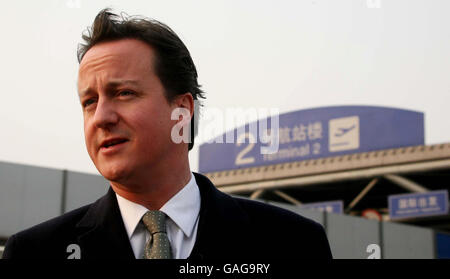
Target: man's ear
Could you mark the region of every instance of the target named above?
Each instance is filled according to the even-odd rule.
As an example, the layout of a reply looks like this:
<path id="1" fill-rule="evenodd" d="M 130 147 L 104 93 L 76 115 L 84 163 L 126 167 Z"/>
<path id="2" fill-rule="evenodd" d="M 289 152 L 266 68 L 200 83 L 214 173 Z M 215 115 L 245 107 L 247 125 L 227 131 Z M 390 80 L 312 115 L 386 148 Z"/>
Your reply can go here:
<path id="1" fill-rule="evenodd" d="M 194 112 L 194 101 L 193 97 L 191 93 L 188 92 L 181 95 L 176 96 L 174 103 L 176 108 L 180 108 L 187 109 L 190 113 L 190 118 L 192 119 Z M 181 115 L 180 118 L 179 120 L 181 120 Z"/>
<path id="2" fill-rule="evenodd" d="M 186 94 L 179 95 L 174 98 L 171 105 L 172 108 L 171 119 L 176 121 L 176 124 L 172 127 L 171 136 L 173 142 L 177 144 L 182 142 L 190 144 L 187 147 L 189 151 L 191 144 L 193 144 L 194 128 L 193 122 L 194 112 L 194 103 L 193 96 L 189 93 L 184 93 Z"/>

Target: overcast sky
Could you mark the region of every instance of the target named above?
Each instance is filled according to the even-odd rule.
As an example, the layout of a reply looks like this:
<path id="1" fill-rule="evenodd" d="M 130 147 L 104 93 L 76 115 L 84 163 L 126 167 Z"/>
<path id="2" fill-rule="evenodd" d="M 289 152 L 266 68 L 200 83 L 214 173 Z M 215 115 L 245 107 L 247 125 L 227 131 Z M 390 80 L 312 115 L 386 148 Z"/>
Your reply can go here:
<path id="1" fill-rule="evenodd" d="M 0 121 L 1 129 L 0 161 L 12 162 L 93 173 L 98 173 L 85 150 L 81 108 L 79 104 L 76 89 L 78 65 L 76 58 L 77 45 L 81 40 L 81 32 L 90 25 L 98 11 L 105 7 L 158 19 L 174 29 L 190 50 L 199 73 L 199 80 L 207 94 L 206 107 L 279 108 L 281 112 L 332 105 L 371 105 L 395 107 L 425 112 L 426 144 L 450 142 L 450 16 L 450 0 L 368 0 L 222 1 L 144 1 L 30 0 L 30 1 L 2 1 L 0 60 Z M 194 172 L 198 167 L 198 148 L 190 153 L 191 167 Z"/>

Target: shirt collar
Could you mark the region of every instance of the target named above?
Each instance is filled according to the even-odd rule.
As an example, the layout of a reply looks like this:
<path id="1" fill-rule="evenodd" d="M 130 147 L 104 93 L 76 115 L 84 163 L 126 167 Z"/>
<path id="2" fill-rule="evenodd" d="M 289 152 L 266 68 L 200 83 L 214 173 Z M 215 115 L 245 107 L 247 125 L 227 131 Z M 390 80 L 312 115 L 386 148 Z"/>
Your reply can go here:
<path id="1" fill-rule="evenodd" d="M 188 237 L 190 237 L 193 231 L 196 220 L 200 210 L 200 193 L 193 174 L 191 172 L 191 180 L 175 195 L 160 208 L 160 211 L 164 212 L 183 232 Z M 129 201 L 116 193 L 117 200 L 124 224 L 129 238 L 132 236 L 142 217 L 148 210 L 147 208 L 139 204 Z"/>
<path id="2" fill-rule="evenodd" d="M 190 237 L 192 233 L 198 216 L 200 211 L 200 204 L 201 202 L 199 189 L 193 174 L 191 172 L 191 178 L 187 185 L 186 185 L 164 205 L 159 209 L 164 212 L 184 233 L 188 237 Z"/>

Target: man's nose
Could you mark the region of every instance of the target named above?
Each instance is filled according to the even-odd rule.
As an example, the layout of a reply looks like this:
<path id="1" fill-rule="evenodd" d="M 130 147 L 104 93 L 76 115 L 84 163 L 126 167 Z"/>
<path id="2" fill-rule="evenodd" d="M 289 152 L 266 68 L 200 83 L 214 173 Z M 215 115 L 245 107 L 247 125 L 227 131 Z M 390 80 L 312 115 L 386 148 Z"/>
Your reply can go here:
<path id="1" fill-rule="evenodd" d="M 99 100 L 97 104 L 97 105 L 94 117 L 94 124 L 97 128 L 101 128 L 106 129 L 113 126 L 117 124 L 119 120 L 119 117 L 113 103 L 107 100 Z"/>

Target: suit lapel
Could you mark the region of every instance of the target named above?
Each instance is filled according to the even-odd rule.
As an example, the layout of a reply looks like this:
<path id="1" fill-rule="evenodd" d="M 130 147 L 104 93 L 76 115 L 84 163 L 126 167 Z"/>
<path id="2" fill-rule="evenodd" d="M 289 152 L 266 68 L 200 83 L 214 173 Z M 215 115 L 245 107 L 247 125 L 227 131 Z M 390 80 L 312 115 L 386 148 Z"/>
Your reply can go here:
<path id="1" fill-rule="evenodd" d="M 240 207 L 235 200 L 228 195 L 221 192 L 211 183 L 209 179 L 202 175 L 194 173 L 195 178 L 200 191 L 201 199 L 201 203 L 200 216 L 195 245 L 188 260 L 200 260 L 205 258 L 209 259 L 220 258 L 228 258 L 234 255 L 227 255 L 230 247 L 239 247 L 239 239 L 236 230 L 240 230 L 244 231 L 249 224 L 247 215 Z"/>
<path id="2" fill-rule="evenodd" d="M 93 204 L 83 218 L 77 225 L 78 228 L 83 228 L 84 233 L 80 234 L 78 238 L 81 250 L 81 259 L 104 259 L 108 258 L 123 259 L 134 259 L 134 255 L 128 238 L 114 191 L 110 187 L 107 194 Z"/>

